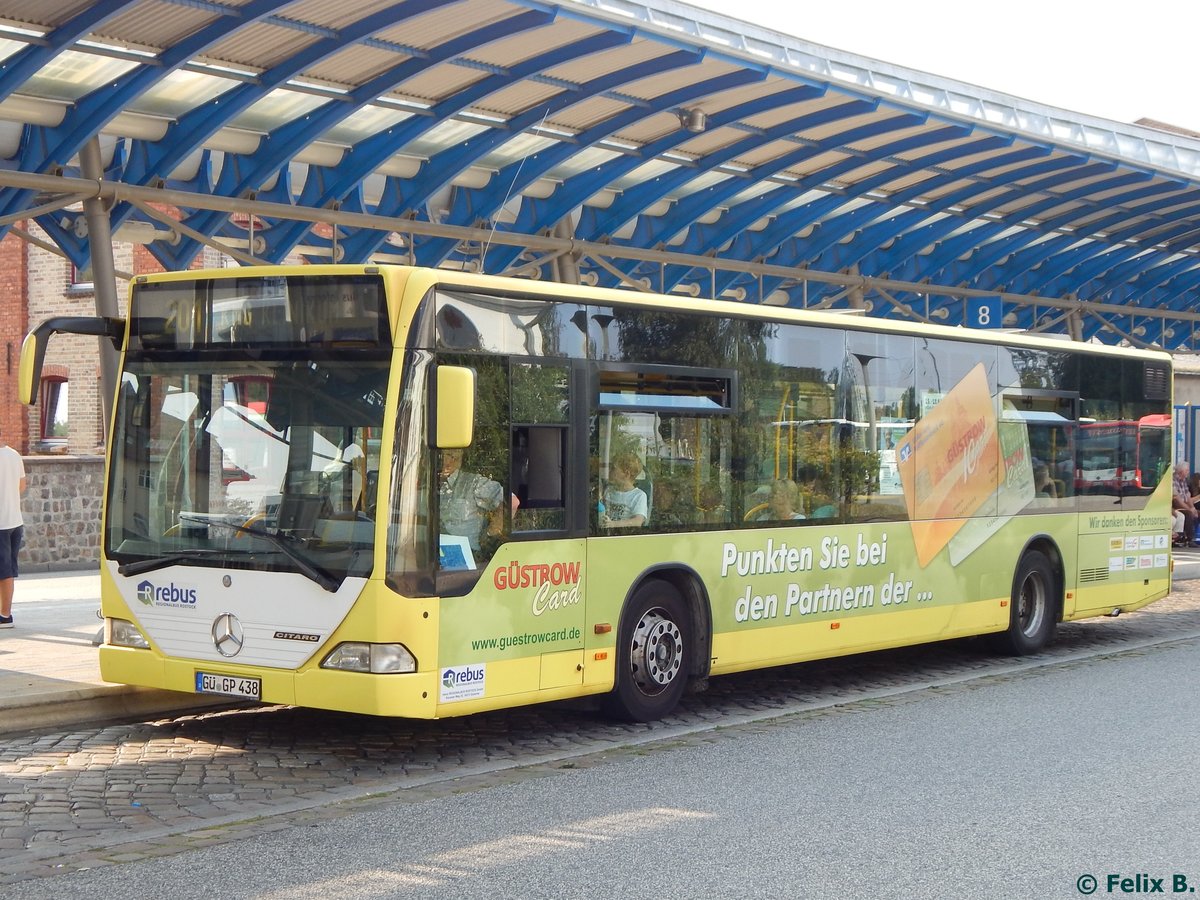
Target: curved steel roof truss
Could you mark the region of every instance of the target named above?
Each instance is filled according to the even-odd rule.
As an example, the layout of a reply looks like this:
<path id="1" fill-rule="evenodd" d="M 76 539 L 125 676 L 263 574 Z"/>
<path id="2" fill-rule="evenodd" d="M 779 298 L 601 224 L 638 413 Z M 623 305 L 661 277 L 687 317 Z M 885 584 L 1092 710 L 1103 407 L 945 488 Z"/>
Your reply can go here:
<path id="1" fill-rule="evenodd" d="M 285 260 L 403 261 L 767 302 L 839 308 L 953 324 L 964 321 L 969 298 L 999 293 L 1010 325 L 1076 337 L 1193 349 L 1200 302 L 1200 138 L 1072 114 L 815 45 L 666 0 L 129 0 L 108 3 L 0 1 L 0 227 L 86 266 L 91 248 L 80 203 L 104 197 L 111 231 L 141 241 L 168 268 L 188 266 L 207 245 L 244 262 Z M 104 172 L 82 179 L 82 153 L 98 151 Z"/>

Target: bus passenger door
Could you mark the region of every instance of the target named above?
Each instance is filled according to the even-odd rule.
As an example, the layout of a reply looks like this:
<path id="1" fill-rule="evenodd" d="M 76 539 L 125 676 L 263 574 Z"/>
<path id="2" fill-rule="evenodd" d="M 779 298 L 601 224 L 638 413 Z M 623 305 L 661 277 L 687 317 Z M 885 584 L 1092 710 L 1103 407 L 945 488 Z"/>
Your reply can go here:
<path id="1" fill-rule="evenodd" d="M 509 544 L 511 549 L 520 551 L 521 567 L 510 569 L 507 578 L 518 577 L 530 606 L 525 610 L 530 632 L 545 650 L 540 656 L 539 690 L 582 684 L 583 652 L 582 631 L 585 605 L 583 599 L 585 547 L 582 539 L 553 539 L 566 529 L 566 488 L 569 463 L 569 430 L 566 426 L 513 425 L 513 498 L 514 536 L 542 534 L 546 539 Z"/>
<path id="2" fill-rule="evenodd" d="M 519 363 L 512 366 L 511 472 L 510 477 L 514 541 L 508 545 L 513 560 L 519 559 L 520 567 L 511 567 L 505 577 L 518 577 L 529 606 L 522 613 L 536 653 L 540 648 L 538 687 L 544 690 L 583 684 L 584 577 L 586 512 L 573 502 L 586 469 L 586 442 L 580 447 L 579 429 L 571 427 L 572 411 L 581 408 L 583 370 L 579 365 L 565 366 L 554 363 Z"/>

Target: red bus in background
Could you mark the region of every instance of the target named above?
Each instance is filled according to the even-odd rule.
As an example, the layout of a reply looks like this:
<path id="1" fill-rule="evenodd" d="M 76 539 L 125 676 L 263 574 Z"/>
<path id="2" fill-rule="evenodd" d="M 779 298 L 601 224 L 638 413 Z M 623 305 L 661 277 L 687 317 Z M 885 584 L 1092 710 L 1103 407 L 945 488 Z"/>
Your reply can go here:
<path id="1" fill-rule="evenodd" d="M 1076 471 L 1076 486 L 1079 493 L 1118 491 L 1149 493 L 1165 475 L 1169 475 L 1172 422 L 1170 415 L 1153 414 L 1134 421 L 1108 421 L 1082 422 L 1079 427 L 1079 466 Z"/>

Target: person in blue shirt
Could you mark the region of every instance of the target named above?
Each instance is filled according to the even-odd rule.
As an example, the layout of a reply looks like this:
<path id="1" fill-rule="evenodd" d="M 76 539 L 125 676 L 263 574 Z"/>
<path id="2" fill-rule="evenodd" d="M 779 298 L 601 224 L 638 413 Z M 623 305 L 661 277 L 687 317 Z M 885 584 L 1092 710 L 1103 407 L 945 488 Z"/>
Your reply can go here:
<path id="1" fill-rule="evenodd" d="M 609 464 L 609 482 L 603 494 L 604 512 L 600 519 L 603 528 L 634 527 L 644 527 L 648 518 L 648 499 L 645 491 L 633 485 L 641 469 L 637 455 L 631 451 L 618 453 Z"/>
<path id="2" fill-rule="evenodd" d="M 492 528 L 497 534 L 501 527 L 503 489 L 501 485 L 483 475 L 462 470 L 463 451 L 459 449 L 442 450 L 438 476 L 440 525 L 442 533 L 466 537 L 473 551 L 478 551 L 485 528 Z"/>

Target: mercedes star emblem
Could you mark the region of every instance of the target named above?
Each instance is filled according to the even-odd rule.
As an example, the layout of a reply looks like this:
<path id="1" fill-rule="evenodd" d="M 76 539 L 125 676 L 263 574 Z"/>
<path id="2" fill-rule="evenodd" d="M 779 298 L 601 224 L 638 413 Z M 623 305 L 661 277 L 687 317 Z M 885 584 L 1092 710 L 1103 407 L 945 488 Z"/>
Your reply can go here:
<path id="1" fill-rule="evenodd" d="M 226 612 L 215 619 L 212 628 L 212 633 L 214 644 L 219 653 L 226 657 L 236 656 L 242 648 L 244 643 L 244 633 L 241 623 L 235 615 Z"/>

